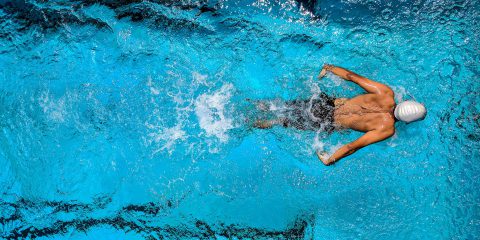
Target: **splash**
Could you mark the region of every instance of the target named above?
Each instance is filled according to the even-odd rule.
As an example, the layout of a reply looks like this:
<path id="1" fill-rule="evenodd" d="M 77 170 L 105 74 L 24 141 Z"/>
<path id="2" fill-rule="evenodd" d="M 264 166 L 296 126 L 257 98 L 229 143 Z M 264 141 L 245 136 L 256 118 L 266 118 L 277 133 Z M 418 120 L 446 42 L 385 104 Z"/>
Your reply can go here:
<path id="1" fill-rule="evenodd" d="M 393 86 L 391 87 L 394 92 L 395 96 L 395 100 L 398 104 L 398 102 L 402 102 L 404 100 L 405 96 L 408 96 L 408 94 L 405 88 L 401 86 Z"/>
<path id="2" fill-rule="evenodd" d="M 155 143 L 163 143 L 163 146 L 155 151 L 154 150 L 154 154 L 161 151 L 168 150 L 168 153 L 171 155 L 174 149 L 173 147 L 177 141 L 182 141 L 186 140 L 186 133 L 182 128 L 181 124 L 177 124 L 177 125 L 171 128 L 166 128 L 162 129 L 157 132 L 153 133 L 150 133 L 149 136 L 153 139 Z M 155 128 L 154 126 L 148 125 L 147 127 L 151 128 Z"/>
<path id="3" fill-rule="evenodd" d="M 57 123 L 61 123 L 65 121 L 66 110 L 65 105 L 65 100 L 63 97 L 59 99 L 56 100 L 52 98 L 48 92 L 44 92 L 40 97 L 38 100 L 39 102 L 40 107 L 42 108 L 43 112 L 47 117 L 50 120 Z"/>
<path id="4" fill-rule="evenodd" d="M 314 138 L 313 143 L 313 149 L 316 151 L 325 152 L 329 154 L 329 155 L 333 155 L 337 150 L 343 146 L 344 145 L 340 142 L 339 142 L 335 144 L 329 140 L 322 141 L 322 140 L 327 139 L 329 139 L 324 132 L 317 132 Z"/>
<path id="5" fill-rule="evenodd" d="M 206 132 L 206 136 L 214 136 L 218 138 L 221 142 L 226 142 L 229 138 L 227 134 L 227 131 L 234 128 L 233 119 L 227 116 L 227 105 L 230 99 L 234 88 L 232 84 L 228 83 L 223 85 L 220 89 L 212 94 L 205 93 L 201 95 L 196 99 L 195 104 L 195 112 L 199 122 L 200 127 Z"/>

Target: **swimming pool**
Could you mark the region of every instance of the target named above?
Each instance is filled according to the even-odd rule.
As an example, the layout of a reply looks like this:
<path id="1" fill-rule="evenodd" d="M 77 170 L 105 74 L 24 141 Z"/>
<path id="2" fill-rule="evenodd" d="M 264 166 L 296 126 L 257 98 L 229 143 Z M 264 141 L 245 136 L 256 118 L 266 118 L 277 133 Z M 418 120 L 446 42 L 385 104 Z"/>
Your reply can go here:
<path id="1" fill-rule="evenodd" d="M 376 0 L 310 1 L 239 0 L 235 1 L 37 1 L 0 1 L 0 167 L 0 237 L 7 239 L 229 239 L 478 239 L 480 235 L 480 190 L 479 71 L 480 2 L 476 1 L 380 1 Z M 362 92 L 360 88 L 336 78 L 316 80 L 316 75 L 324 63 L 337 64 L 393 87 L 398 100 L 414 98 L 428 107 L 426 120 L 407 125 L 398 123 L 394 138 L 368 147 L 330 167 L 323 166 L 313 152 L 318 148 L 331 151 L 361 134 L 347 131 L 330 134 L 279 128 L 260 130 L 251 128 L 248 123 L 255 114 L 247 99 L 262 100 L 307 98 L 322 91 L 337 96 L 351 97 Z"/>

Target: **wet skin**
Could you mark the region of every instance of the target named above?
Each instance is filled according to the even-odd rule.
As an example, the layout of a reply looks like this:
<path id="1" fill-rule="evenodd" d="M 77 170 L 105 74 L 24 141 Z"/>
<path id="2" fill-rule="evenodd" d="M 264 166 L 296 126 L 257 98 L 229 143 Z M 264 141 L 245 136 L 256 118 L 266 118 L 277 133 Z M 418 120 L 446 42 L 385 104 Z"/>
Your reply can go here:
<path id="1" fill-rule="evenodd" d="M 346 144 L 337 150 L 334 154 L 329 157 L 327 153 L 317 151 L 318 158 L 326 165 L 330 165 L 339 160 L 355 152 L 361 148 L 366 146 L 386 139 L 392 136 L 395 132 L 395 123 L 394 110 L 395 106 L 394 95 L 392 89 L 385 85 L 361 76 L 343 68 L 327 64 L 322 69 L 318 77 L 320 80 L 324 77 L 328 71 L 348 81 L 352 81 L 364 89 L 367 93 L 355 97 L 350 99 L 344 98 L 335 99 L 334 123 L 337 129 L 352 129 L 358 131 L 365 132 L 364 135 L 352 142 Z M 283 119 L 267 120 L 263 120 L 255 122 L 255 126 L 259 128 L 269 128 L 277 124 L 283 124 Z"/>
<path id="2" fill-rule="evenodd" d="M 394 94 L 391 88 L 383 84 L 374 81 L 342 68 L 331 65 L 325 65 L 319 75 L 319 79 L 323 78 L 328 71 L 348 81 L 352 81 L 364 89 L 367 93 L 350 99 L 342 98 L 335 100 L 334 123 L 341 128 L 352 129 L 358 131 L 365 132 L 365 134 L 356 140 L 343 146 L 332 155 L 328 157 L 325 153 L 317 152 L 317 156 L 325 165 L 329 165 L 357 151 L 357 150 L 370 144 L 384 140 L 392 136 L 395 131 L 395 120 L 393 112 L 395 107 Z"/>
<path id="3" fill-rule="evenodd" d="M 372 131 L 378 129 L 390 128 L 394 127 L 394 120 L 393 113 L 395 106 L 395 104 L 391 98 L 387 96 L 372 94 L 363 94 L 350 99 L 345 98 L 335 99 L 335 109 L 334 114 L 335 124 L 341 128 L 346 128 L 364 132 Z"/>

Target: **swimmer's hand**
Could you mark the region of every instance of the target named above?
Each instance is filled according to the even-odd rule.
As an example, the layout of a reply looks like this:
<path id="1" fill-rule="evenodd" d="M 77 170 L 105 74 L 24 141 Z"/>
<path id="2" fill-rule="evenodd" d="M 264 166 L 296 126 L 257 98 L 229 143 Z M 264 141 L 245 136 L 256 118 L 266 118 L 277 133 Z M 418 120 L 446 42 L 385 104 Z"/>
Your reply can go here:
<path id="1" fill-rule="evenodd" d="M 319 79 L 317 80 L 320 80 L 325 76 L 327 72 L 326 73 L 326 69 L 322 68 L 322 69 L 317 78 Z"/>
<path id="2" fill-rule="evenodd" d="M 328 166 L 329 165 L 333 163 L 330 161 L 328 153 L 327 153 L 323 151 L 317 150 L 316 152 L 317 156 L 319 159 L 320 160 L 324 163 L 324 165 Z"/>
<path id="3" fill-rule="evenodd" d="M 322 69 L 318 76 L 318 80 L 320 80 L 326 75 L 327 71 L 329 71 L 333 66 L 334 65 L 326 64 L 322 67 Z"/>

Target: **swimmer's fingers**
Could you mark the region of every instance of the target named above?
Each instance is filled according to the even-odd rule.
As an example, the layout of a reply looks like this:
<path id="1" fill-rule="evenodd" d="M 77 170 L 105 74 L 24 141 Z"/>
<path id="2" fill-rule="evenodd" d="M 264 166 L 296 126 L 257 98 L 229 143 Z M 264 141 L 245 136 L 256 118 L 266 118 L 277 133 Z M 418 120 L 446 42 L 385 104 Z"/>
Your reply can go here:
<path id="1" fill-rule="evenodd" d="M 319 159 L 320 158 L 328 158 L 328 153 L 324 152 L 326 151 L 317 150 L 316 153 Z"/>
<path id="2" fill-rule="evenodd" d="M 318 80 L 320 80 L 326 75 L 327 71 L 325 68 L 322 68 L 322 69 L 318 76 Z"/>
<path id="3" fill-rule="evenodd" d="M 322 162 L 323 163 L 325 164 L 323 165 L 327 165 L 327 166 L 331 164 L 329 161 L 329 154 L 323 151 L 317 150 L 316 152 L 317 156 Z"/>

